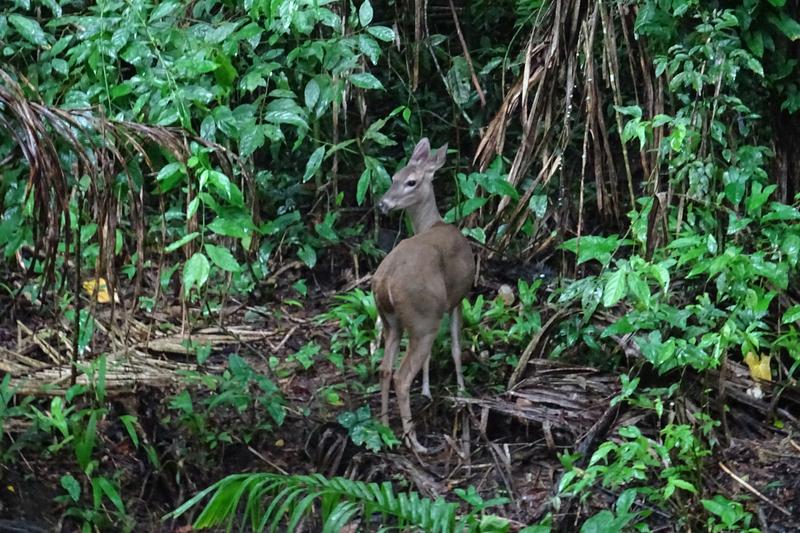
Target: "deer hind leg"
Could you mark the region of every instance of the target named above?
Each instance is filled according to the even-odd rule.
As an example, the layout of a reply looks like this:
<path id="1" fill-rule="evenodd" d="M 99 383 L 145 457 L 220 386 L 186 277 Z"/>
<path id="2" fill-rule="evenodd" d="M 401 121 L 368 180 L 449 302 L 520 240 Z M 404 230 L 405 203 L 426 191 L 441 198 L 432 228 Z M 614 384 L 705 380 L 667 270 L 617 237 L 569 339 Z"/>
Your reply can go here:
<path id="1" fill-rule="evenodd" d="M 426 359 L 423 367 L 422 390 L 422 395 L 428 399 L 428 400 L 432 400 L 432 394 L 431 396 L 429 373 L 431 356 L 429 355 Z"/>
<path id="2" fill-rule="evenodd" d="M 429 357 L 435 336 L 435 331 L 424 333 L 410 332 L 408 350 L 400 366 L 394 375 L 395 389 L 400 412 L 404 435 L 406 443 L 419 453 L 426 453 L 427 449 L 418 442 L 413 425 L 413 419 L 410 404 L 410 388 L 414 379 Z"/>
<path id="3" fill-rule="evenodd" d="M 451 338 L 451 352 L 455 367 L 459 393 L 465 390 L 461 358 L 461 349 L 460 336 L 462 324 L 461 307 L 460 302 L 451 312 L 450 328 Z"/>
<path id="4" fill-rule="evenodd" d="M 381 319 L 384 325 L 384 355 L 380 367 L 381 389 L 381 420 L 384 425 L 389 425 L 388 406 L 394 363 L 399 349 L 402 331 L 395 316 L 382 316 Z"/>

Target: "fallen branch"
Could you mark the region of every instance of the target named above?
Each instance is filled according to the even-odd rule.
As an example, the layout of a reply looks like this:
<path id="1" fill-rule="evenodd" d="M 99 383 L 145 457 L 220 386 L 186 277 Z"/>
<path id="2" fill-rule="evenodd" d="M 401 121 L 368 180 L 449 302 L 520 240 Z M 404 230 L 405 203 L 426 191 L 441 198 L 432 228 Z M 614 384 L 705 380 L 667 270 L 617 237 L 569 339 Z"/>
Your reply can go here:
<path id="1" fill-rule="evenodd" d="M 738 476 L 723 463 L 719 461 L 720 468 L 739 484 L 764 502 L 780 512 L 786 516 L 791 518 L 792 514 L 787 510 L 772 501 L 764 495 L 743 479 Z"/>

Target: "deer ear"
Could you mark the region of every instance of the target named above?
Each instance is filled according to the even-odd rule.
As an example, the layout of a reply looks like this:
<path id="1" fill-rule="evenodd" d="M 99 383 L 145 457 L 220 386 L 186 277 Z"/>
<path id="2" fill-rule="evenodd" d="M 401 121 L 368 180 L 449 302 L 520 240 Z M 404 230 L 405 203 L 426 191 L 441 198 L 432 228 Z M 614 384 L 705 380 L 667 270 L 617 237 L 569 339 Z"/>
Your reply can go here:
<path id="1" fill-rule="evenodd" d="M 429 158 L 430 154 L 430 144 L 429 139 L 426 137 L 420 140 L 415 147 L 413 151 L 409 163 L 420 163 L 424 162 Z"/>
<path id="2" fill-rule="evenodd" d="M 446 157 L 446 153 L 448 146 L 447 142 L 446 144 L 437 149 L 433 154 L 429 157 L 426 165 L 428 170 L 433 173 L 440 169 L 444 165 Z"/>

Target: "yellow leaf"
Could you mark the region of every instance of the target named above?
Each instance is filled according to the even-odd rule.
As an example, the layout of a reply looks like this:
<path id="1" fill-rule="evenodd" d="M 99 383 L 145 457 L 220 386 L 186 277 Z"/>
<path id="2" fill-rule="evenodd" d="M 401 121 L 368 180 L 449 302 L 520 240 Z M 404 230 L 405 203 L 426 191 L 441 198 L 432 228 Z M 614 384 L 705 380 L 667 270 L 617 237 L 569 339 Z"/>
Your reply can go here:
<path id="1" fill-rule="evenodd" d="M 771 373 L 770 364 L 771 356 L 768 355 L 762 356 L 757 355 L 752 352 L 748 352 L 743 361 L 748 365 L 750 372 L 752 378 L 767 381 L 771 381 Z"/>
<path id="2" fill-rule="evenodd" d="M 92 280 L 84 281 L 82 285 L 84 290 L 90 297 L 95 296 L 98 303 L 111 303 L 111 298 L 106 281 L 103 277 Z"/>

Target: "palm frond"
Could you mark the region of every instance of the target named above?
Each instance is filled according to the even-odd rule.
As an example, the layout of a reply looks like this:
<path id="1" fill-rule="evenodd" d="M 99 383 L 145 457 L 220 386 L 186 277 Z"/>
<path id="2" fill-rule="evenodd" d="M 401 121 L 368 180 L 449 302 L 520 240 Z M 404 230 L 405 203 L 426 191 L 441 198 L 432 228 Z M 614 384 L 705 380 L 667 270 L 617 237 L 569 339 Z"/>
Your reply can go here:
<path id="1" fill-rule="evenodd" d="M 257 532 L 283 530 L 293 531 L 305 519 L 317 513 L 321 532 L 337 532 L 356 519 L 368 524 L 372 520 L 377 525 L 392 525 L 397 528 L 446 533 L 458 531 L 479 531 L 480 513 L 474 511 L 463 513 L 459 503 L 422 497 L 416 492 L 395 492 L 390 482 L 368 483 L 338 477 L 329 479 L 319 474 L 305 475 L 284 475 L 272 473 L 232 474 L 199 493 L 164 518 L 177 518 L 196 506 L 208 496 L 213 495 L 192 525 L 196 528 L 206 528 L 225 524 L 229 530 L 233 527 L 235 519 L 240 518 Z M 242 514 L 238 511 L 243 498 L 246 502 Z"/>

